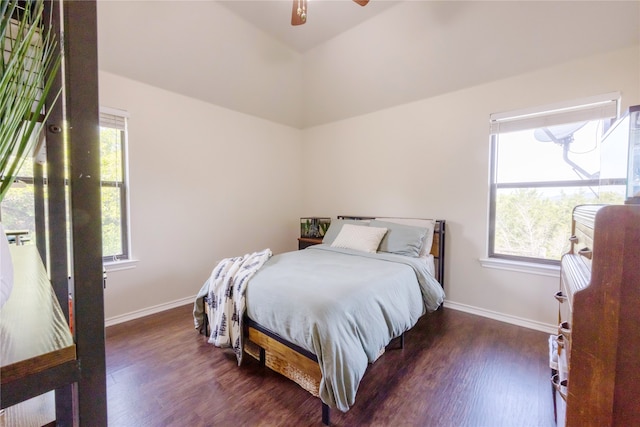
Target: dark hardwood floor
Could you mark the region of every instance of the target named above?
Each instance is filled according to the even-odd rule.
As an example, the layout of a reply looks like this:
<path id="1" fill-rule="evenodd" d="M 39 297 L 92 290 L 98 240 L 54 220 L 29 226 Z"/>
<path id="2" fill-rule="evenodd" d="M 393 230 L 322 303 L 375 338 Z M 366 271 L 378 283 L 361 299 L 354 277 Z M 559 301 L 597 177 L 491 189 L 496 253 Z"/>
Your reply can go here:
<path id="1" fill-rule="evenodd" d="M 445 308 L 424 317 L 406 336 L 404 350 L 398 349 L 398 342 L 392 342 L 383 356 L 368 369 L 358 391 L 356 405 L 345 414 L 333 408 L 331 412 L 331 425 L 338 426 L 473 426 L 483 427 L 554 426 L 552 395 L 549 379 L 547 334 Z M 213 347 L 193 328 L 192 307 L 188 305 L 136 320 L 109 327 L 106 331 L 108 410 L 109 426 L 321 426 L 321 402 L 289 380 L 259 365 L 256 360 L 245 356 L 242 366 L 238 367 L 232 352 Z"/>

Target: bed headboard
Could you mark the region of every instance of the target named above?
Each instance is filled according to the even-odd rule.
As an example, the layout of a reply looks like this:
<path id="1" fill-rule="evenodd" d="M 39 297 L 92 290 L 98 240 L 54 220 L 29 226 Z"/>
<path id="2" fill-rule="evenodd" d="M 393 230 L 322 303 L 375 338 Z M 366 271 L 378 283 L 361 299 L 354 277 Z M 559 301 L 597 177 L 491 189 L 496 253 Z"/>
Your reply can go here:
<path id="1" fill-rule="evenodd" d="M 435 220 L 434 233 L 432 247 L 430 253 L 434 256 L 435 272 L 435 277 L 444 288 L 445 256 L 445 220 Z M 383 217 L 361 216 L 338 215 L 337 219 L 364 220 L 371 220 L 376 218 L 383 219 Z"/>

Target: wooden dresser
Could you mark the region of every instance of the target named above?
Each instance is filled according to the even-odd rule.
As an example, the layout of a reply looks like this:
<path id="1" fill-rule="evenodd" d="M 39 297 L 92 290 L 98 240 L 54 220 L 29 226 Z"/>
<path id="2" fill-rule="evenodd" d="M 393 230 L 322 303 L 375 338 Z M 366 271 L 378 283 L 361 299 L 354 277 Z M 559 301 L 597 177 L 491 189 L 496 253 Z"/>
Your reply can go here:
<path id="1" fill-rule="evenodd" d="M 575 426 L 625 426 L 640 425 L 640 205 L 582 205 L 574 209 L 572 223 L 571 250 L 562 257 L 560 289 L 555 298 L 559 301 L 559 325 L 556 343 L 558 360 L 557 373 L 552 380 L 556 391 L 556 412 L 558 425 Z"/>

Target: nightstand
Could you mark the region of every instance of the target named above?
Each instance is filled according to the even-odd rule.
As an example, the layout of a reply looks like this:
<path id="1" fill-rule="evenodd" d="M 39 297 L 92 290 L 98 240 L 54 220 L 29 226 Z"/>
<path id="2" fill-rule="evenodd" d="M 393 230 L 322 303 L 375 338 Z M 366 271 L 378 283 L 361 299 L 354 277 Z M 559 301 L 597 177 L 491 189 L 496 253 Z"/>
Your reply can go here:
<path id="1" fill-rule="evenodd" d="M 298 238 L 298 249 L 300 250 L 304 249 L 309 246 L 318 245 L 316 244 L 321 244 L 323 239 L 321 238 Z"/>

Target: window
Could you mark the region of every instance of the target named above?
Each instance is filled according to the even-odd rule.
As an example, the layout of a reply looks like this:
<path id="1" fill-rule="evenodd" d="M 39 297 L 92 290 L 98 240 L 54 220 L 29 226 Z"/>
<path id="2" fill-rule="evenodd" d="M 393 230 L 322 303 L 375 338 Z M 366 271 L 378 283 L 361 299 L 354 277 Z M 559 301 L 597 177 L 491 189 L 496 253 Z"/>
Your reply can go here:
<path id="1" fill-rule="evenodd" d="M 127 148 L 127 112 L 104 108 L 100 113 L 101 194 L 102 202 L 103 256 L 104 262 L 112 262 L 130 259 L 130 249 L 128 219 L 128 206 Z M 34 164 L 30 159 L 24 162 L 14 183 L 8 191 L 1 205 L 1 219 L 5 228 L 9 230 L 29 230 L 29 235 L 22 240 L 35 242 L 36 226 L 36 217 L 34 191 Z M 46 201 L 47 194 L 45 190 L 44 195 Z"/>
<path id="2" fill-rule="evenodd" d="M 127 113 L 119 110 L 101 108 L 100 115 L 100 142 L 101 176 L 102 216 L 103 240 L 103 258 L 105 262 L 111 262 L 129 259 L 128 209 L 127 179 L 127 160 L 126 156 L 127 148 Z"/>
<path id="3" fill-rule="evenodd" d="M 603 164 L 626 164 L 626 158 L 617 160 L 603 157 L 610 155 L 619 156 L 619 150 L 601 146 L 601 138 L 616 117 L 618 93 L 613 93 L 576 102 L 551 106 L 534 110 L 525 110 L 491 115 L 491 149 L 489 257 L 555 264 L 569 248 L 570 220 L 573 206 L 586 203 L 622 203 L 624 199 L 625 168 L 609 168 L 605 177 Z"/>
<path id="4" fill-rule="evenodd" d="M 34 179 L 33 162 L 28 158 L 22 165 L 18 174 L 2 201 L 1 210 L 1 220 L 6 230 L 27 230 L 29 234 L 22 238 L 23 242 L 31 241 L 35 243 L 35 211 L 34 188 Z"/>

